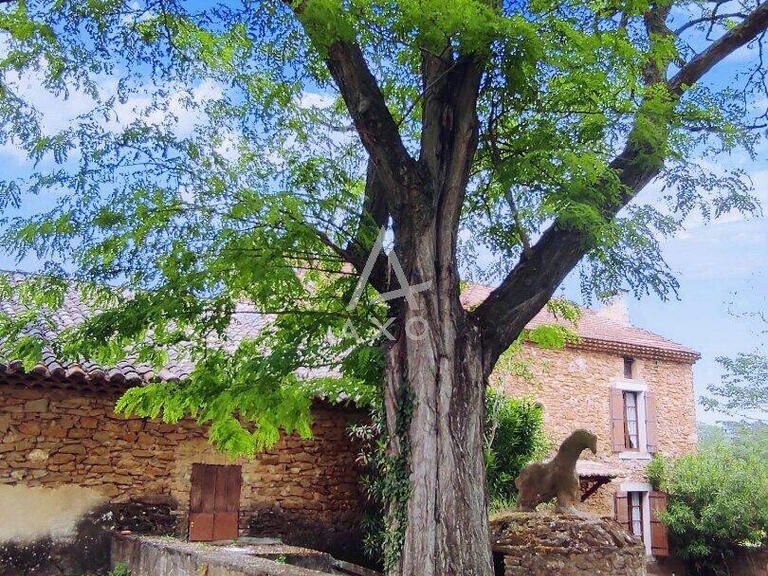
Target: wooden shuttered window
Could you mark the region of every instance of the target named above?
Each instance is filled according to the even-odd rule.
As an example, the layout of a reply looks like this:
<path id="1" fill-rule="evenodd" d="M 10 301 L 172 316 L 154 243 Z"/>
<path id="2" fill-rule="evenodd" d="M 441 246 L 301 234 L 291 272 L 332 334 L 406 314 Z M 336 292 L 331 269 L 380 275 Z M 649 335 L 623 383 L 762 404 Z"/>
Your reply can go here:
<path id="1" fill-rule="evenodd" d="M 668 495 L 661 492 L 651 492 L 648 494 L 650 507 L 651 541 L 651 551 L 654 556 L 663 557 L 669 556 L 668 532 L 667 527 L 658 519 L 657 512 L 666 510 L 668 499 Z"/>
<path id="2" fill-rule="evenodd" d="M 616 492 L 614 495 L 614 518 L 627 532 L 631 533 L 631 528 L 630 524 L 628 500 L 628 494 L 624 492 Z"/>
<path id="3" fill-rule="evenodd" d="M 611 447 L 614 452 L 619 452 L 625 450 L 625 413 L 624 406 L 623 391 L 617 388 L 612 388 L 610 392 L 610 414 L 611 436 Z"/>
<path id="4" fill-rule="evenodd" d="M 621 452 L 636 449 L 628 446 L 627 437 L 626 406 L 624 396 L 624 391 L 618 388 L 611 388 L 610 393 L 610 416 L 611 438 L 611 447 L 614 452 Z M 645 450 L 651 454 L 658 452 L 657 421 L 657 410 L 656 395 L 649 391 L 637 396 L 645 400 L 645 418 L 644 423 L 646 443 Z"/>
<path id="5" fill-rule="evenodd" d="M 645 415 L 647 452 L 653 454 L 658 451 L 657 428 L 657 418 L 656 395 L 652 392 L 645 392 Z"/>

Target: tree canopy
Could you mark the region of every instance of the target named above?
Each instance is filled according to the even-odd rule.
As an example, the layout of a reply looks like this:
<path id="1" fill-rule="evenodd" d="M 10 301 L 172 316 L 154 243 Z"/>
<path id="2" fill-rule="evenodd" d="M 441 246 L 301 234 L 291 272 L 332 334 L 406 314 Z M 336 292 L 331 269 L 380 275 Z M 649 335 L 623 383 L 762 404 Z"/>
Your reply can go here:
<path id="1" fill-rule="evenodd" d="M 746 2 L 618 3 L 591 2 L 381 2 L 326 0 L 206 4 L 202 2 L 96 0 L 85 2 L 18 1 L 0 8 L 4 45 L 0 62 L 0 131 L 4 141 L 24 150 L 35 163 L 34 171 L 1 183 L 0 197 L 7 210 L 40 196 L 40 209 L 3 219 L 2 247 L 20 257 L 35 255 L 48 275 L 21 298 L 36 312 L 42 302 L 54 309 L 66 284 L 55 278 L 74 279 L 101 312 L 80 328 L 63 333 L 55 346 L 64 357 L 85 355 L 107 364 L 128 353 L 162 365 L 167 347 L 184 341 L 201 367 L 184 386 L 147 388 L 124 399 L 123 408 L 174 419 L 191 412 L 223 424 L 216 438 L 246 452 L 275 440 L 277 427 L 306 429 L 306 404 L 295 390 L 295 369 L 336 363 L 350 343 L 327 344 L 351 320 L 362 335 L 376 333 L 371 318 L 384 322 L 385 308 L 370 301 L 385 285 L 380 258 L 359 307 L 345 309 L 357 280 L 348 265 L 360 270 L 380 226 L 397 226 L 376 187 L 400 189 L 402 176 L 381 165 L 373 179 L 367 157 L 374 151 L 410 167 L 419 150 L 442 145 L 425 139 L 429 90 L 422 73 L 446 53 L 452 60 L 428 81 L 436 85 L 483 62 L 476 74 L 478 136 L 460 216 L 458 256 L 463 278 L 492 282 L 507 277 L 520 259 L 532 259 L 547 246 L 553 221 L 587 243 L 582 273 L 584 292 L 599 295 L 622 289 L 670 295 L 677 285 L 659 253 L 659 238 L 678 231 L 686 214 L 698 209 L 706 216 L 757 208 L 744 173 L 706 170 L 700 158 L 755 143 L 766 112 L 755 107 L 766 87 L 757 57 L 742 67 L 726 87 L 697 82 L 704 72 L 743 43 L 761 54 L 766 7 Z M 273 329 L 229 355 L 207 345 L 209 334 L 222 334 L 239 301 L 252 303 L 253 311 L 274 316 Z M 49 130 L 45 114 L 24 91 L 30 79 L 58 97 L 82 99 L 88 105 L 61 130 Z M 18 334 L 22 322 L 5 322 L 6 354 L 33 362 L 41 346 Z M 342 369 L 352 387 L 372 369 L 375 351 L 361 346 Z M 663 186 L 659 201 L 619 211 L 638 186 L 656 175 Z M 256 443 L 237 433 L 229 413 L 236 408 L 245 418 L 259 418 L 262 435 Z"/>
<path id="2" fill-rule="evenodd" d="M 701 399 L 706 410 L 720 412 L 728 416 L 757 424 L 768 425 L 768 357 L 765 352 L 764 345 L 759 345 L 766 332 L 765 325 L 768 320 L 763 312 L 745 315 L 749 318 L 757 319 L 759 328 L 755 332 L 758 344 L 752 351 L 739 353 L 734 356 L 720 356 L 716 359 L 724 371 L 719 383 L 709 385 L 708 390 L 711 395 Z"/>

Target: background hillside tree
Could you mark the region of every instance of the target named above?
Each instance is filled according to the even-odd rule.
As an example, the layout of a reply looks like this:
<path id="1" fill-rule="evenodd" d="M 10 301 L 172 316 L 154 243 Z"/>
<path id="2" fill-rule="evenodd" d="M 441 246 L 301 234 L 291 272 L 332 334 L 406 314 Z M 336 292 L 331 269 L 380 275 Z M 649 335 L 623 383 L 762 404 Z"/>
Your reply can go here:
<path id="1" fill-rule="evenodd" d="M 168 0 L 20 0 L 0 6 L 0 133 L 4 142 L 37 162 L 27 175 L 3 180 L 4 250 L 39 260 L 45 275 L 5 286 L 29 311 L 2 323 L 4 355 L 34 364 L 44 344 L 24 327 L 34 319 L 44 323 L 73 279 L 96 313 L 82 327 L 62 332 L 51 344 L 58 355 L 110 363 L 127 354 L 162 366 L 171 346 L 197 366 L 186 381 L 131 390 L 121 401 L 122 410 L 174 421 L 188 414 L 211 426 L 211 439 L 228 451 L 249 453 L 275 442 L 281 431 L 308 434 L 310 394 L 334 386 L 351 396 L 369 394 L 374 382 L 383 396 L 394 487 L 388 516 L 395 553 L 387 571 L 404 575 L 491 575 L 484 456 L 484 390 L 496 362 L 580 261 L 585 293 L 603 294 L 621 289 L 665 295 L 677 287 L 658 252 L 658 237 L 675 232 L 691 210 L 713 217 L 727 211 L 756 209 L 744 174 L 706 171 L 698 159 L 740 146 L 750 152 L 765 127 L 766 68 L 761 67 L 768 4 L 751 1 L 471 0 L 311 0 L 215 3 Z M 261 337 L 235 345 L 217 346 L 238 307 L 243 314 L 270 320 Z M 471 311 L 459 303 L 461 279 L 498 280 L 492 295 Z M 403 271 L 378 252 L 357 305 L 348 306 L 381 228 Z M 78 101 L 78 111 L 65 118 L 41 111 L 41 90 Z M 752 56 L 711 82 L 707 76 L 718 63 L 741 48 Z M 374 296 L 401 288 L 400 278 L 429 288 L 383 303 Z M 653 204 L 628 204 L 653 179 L 665 186 Z M 322 376 L 329 366 L 340 372 L 338 381 Z M 374 340 L 379 324 L 391 334 Z"/>
<path id="2" fill-rule="evenodd" d="M 758 320 L 759 329 L 754 333 L 759 344 L 750 352 L 744 352 L 731 356 L 721 356 L 716 359 L 724 371 L 719 383 L 708 386 L 709 395 L 701 400 L 705 410 L 720 412 L 732 418 L 738 418 L 746 423 L 764 427 L 768 426 L 768 359 L 764 343 L 768 321 L 762 312 L 747 315 Z"/>

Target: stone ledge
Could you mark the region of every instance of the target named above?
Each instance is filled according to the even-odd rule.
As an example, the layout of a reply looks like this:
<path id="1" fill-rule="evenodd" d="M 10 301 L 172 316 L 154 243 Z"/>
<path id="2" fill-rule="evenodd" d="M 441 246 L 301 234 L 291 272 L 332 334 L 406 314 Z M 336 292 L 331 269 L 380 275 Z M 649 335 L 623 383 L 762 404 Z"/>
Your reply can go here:
<path id="1" fill-rule="evenodd" d="M 329 555 L 306 549 L 282 545 L 215 545 L 199 543 L 192 543 L 170 538 L 130 535 L 113 534 L 111 548 L 111 566 L 124 565 L 132 576 L 197 576 L 201 574 L 208 576 L 324 576 L 344 574 L 376 574 L 356 566 L 354 571 L 342 570 L 320 571 L 288 563 L 295 560 L 302 564 L 308 563 L 312 556 L 322 555 L 320 563 L 337 562 Z M 289 559 L 285 563 L 271 559 L 281 557 Z M 354 566 L 342 563 L 349 567 Z"/>

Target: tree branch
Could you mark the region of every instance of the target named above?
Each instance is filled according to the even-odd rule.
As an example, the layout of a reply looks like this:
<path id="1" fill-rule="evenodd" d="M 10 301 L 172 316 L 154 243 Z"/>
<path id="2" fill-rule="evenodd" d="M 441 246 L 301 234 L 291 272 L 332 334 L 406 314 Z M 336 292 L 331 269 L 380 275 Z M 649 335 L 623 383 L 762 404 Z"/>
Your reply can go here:
<path id="1" fill-rule="evenodd" d="M 423 91 L 421 143 L 419 161 L 424 165 L 434 187 L 432 192 L 436 201 L 436 259 L 438 272 L 443 277 L 439 284 L 447 290 L 445 296 L 454 293 L 458 294 L 458 276 L 455 271 L 456 233 L 467 184 L 478 140 L 478 121 L 476 109 L 485 60 L 472 54 L 453 57 L 449 45 L 440 55 L 424 52 L 421 59 Z"/>
<path id="2" fill-rule="evenodd" d="M 694 19 L 682 25 L 674 30 L 675 36 L 679 35 L 684 31 L 699 24 L 707 22 L 712 23 L 723 20 L 726 20 L 730 18 L 745 18 L 749 16 L 741 12 L 735 12 L 737 13 L 715 14 Z"/>
<path id="3" fill-rule="evenodd" d="M 362 272 L 381 228 L 387 225 L 389 214 L 386 198 L 386 191 L 373 162 L 369 159 L 367 168 L 365 192 L 365 196 L 358 223 L 358 227 L 353 239 L 348 243 L 344 250 L 349 256 L 351 262 L 358 272 Z M 376 261 L 369 277 L 369 283 L 381 293 L 388 291 L 387 270 L 387 257 L 381 252 L 377 257 Z"/>
<path id="4" fill-rule="evenodd" d="M 499 356 L 519 335 L 525 326 L 547 302 L 563 279 L 591 249 L 588 230 L 576 229 L 556 220 L 543 234 L 537 243 L 521 259 L 504 280 L 470 316 L 482 332 L 484 369 L 489 374 Z M 663 157 L 658 157 L 660 151 L 666 143 L 651 140 L 646 131 L 638 130 L 637 121 L 623 150 L 608 166 L 608 174 L 614 174 L 618 177 L 621 193 L 615 201 L 601 207 L 604 217 L 610 221 L 644 187 L 659 174 L 663 166 Z M 727 32 L 700 54 L 684 65 L 666 84 L 674 105 L 684 92 L 720 61 L 739 48 L 747 44 L 768 28 L 768 2 L 755 9 L 742 23 Z M 649 64 L 644 73 L 646 82 L 653 83 L 663 82 L 662 71 Z M 647 14 L 645 20 L 649 32 L 664 25 L 657 14 Z M 657 156 L 657 162 L 648 160 Z M 660 125 L 662 132 L 667 128 Z"/>
<path id="5" fill-rule="evenodd" d="M 386 190 L 390 212 L 395 214 L 399 205 L 406 203 L 409 195 L 420 191 L 420 173 L 417 163 L 408 152 L 402 140 L 398 127 L 389 110 L 382 92 L 367 63 L 360 47 L 355 41 L 344 38 L 341 34 L 328 45 L 317 39 L 312 29 L 303 16 L 306 7 L 304 1 L 297 5 L 287 1 L 318 50 L 325 54 L 325 61 L 329 71 L 342 96 L 358 134 L 371 159 Z"/>
<path id="6" fill-rule="evenodd" d="M 385 188 L 395 193 L 399 191 L 403 202 L 408 193 L 419 187 L 419 172 L 415 161 L 407 151 L 402 141 L 398 128 L 387 107 L 383 95 L 358 46 L 345 40 L 334 42 L 328 49 L 327 65 L 342 95 L 363 144 L 368 152 Z M 390 200 L 390 209 L 394 208 Z"/>
<path id="7" fill-rule="evenodd" d="M 755 39 L 762 32 L 768 29 L 768 2 L 764 2 L 753 11 L 738 25 L 728 31 L 706 49 L 687 63 L 681 69 L 667 84 L 671 93 L 678 96 L 682 94 L 686 88 L 694 84 L 713 67 L 731 53 Z"/>

